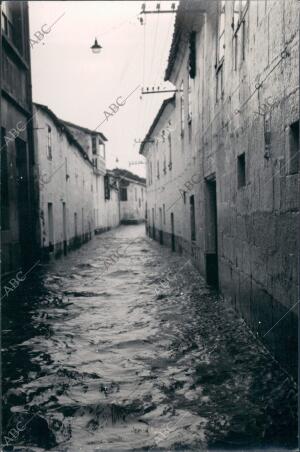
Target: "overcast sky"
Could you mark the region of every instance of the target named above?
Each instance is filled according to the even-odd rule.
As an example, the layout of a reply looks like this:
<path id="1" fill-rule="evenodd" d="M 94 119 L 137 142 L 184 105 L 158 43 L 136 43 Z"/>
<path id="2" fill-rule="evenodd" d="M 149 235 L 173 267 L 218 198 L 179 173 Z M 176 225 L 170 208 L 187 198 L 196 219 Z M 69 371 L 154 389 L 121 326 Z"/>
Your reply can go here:
<path id="1" fill-rule="evenodd" d="M 152 14 L 140 16 L 147 20 L 143 27 L 138 20 L 142 1 L 35 1 L 29 2 L 30 14 L 30 37 L 35 40 L 34 33 L 38 32 L 44 24 L 50 26 L 59 19 L 42 41 L 37 44 L 31 42 L 33 100 L 48 106 L 58 117 L 92 129 L 104 121 L 99 129 L 108 139 L 107 148 L 107 168 L 116 167 L 116 158 L 120 159 L 117 166 L 129 169 L 140 175 L 145 175 L 145 165 L 129 166 L 129 162 L 145 160 L 138 153 L 139 144 L 134 144 L 134 139 L 143 139 L 151 124 L 162 102 L 169 94 L 157 94 L 140 96 L 142 86 L 157 86 L 169 88 L 173 86 L 163 81 L 174 25 L 175 14 Z M 106 117 L 104 111 L 112 112 L 109 107 L 121 95 L 123 99 L 136 89 L 114 116 Z M 90 49 L 96 36 L 103 49 L 99 55 L 93 54 Z M 146 1 L 146 10 L 154 10 L 158 2 Z M 170 9 L 172 1 L 160 2 L 162 8 Z M 45 25 L 44 30 L 49 30 Z"/>

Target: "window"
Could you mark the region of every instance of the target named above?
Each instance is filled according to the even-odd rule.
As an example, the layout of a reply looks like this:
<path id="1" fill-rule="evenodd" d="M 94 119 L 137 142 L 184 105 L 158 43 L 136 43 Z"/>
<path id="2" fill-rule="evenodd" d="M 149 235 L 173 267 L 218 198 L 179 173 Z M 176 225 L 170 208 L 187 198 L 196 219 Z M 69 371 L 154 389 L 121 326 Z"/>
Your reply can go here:
<path id="1" fill-rule="evenodd" d="M 47 129 L 47 158 L 50 160 L 52 160 L 52 131 L 50 126 L 48 124 Z"/>
<path id="2" fill-rule="evenodd" d="M 76 238 L 78 233 L 77 220 L 77 214 L 75 211 L 74 216 L 74 234 Z"/>
<path id="3" fill-rule="evenodd" d="M 195 208 L 194 195 L 193 195 L 191 196 L 190 197 L 190 214 L 191 232 L 191 240 L 194 241 L 196 240 L 196 233 L 195 214 Z"/>
<path id="4" fill-rule="evenodd" d="M 97 155 L 97 138 L 94 134 L 92 137 L 92 153 L 93 155 Z"/>
<path id="5" fill-rule="evenodd" d="M 9 220 L 9 188 L 8 183 L 9 179 L 8 174 L 8 158 L 7 147 L 5 142 L 5 138 L 6 130 L 3 128 L 1 128 L 1 182 L 0 180 L 1 188 L 1 230 L 8 230 L 10 221 Z"/>
<path id="6" fill-rule="evenodd" d="M 186 203 L 186 191 L 183 191 L 183 201 L 185 205 Z"/>
<path id="7" fill-rule="evenodd" d="M 109 176 L 110 175 L 106 174 L 104 176 L 104 198 L 105 200 L 109 200 L 110 198 L 110 183 Z M 97 182 L 97 177 L 96 180 Z"/>
<path id="8" fill-rule="evenodd" d="M 237 29 L 240 17 L 240 0 L 234 0 L 233 8 L 233 12 L 232 27 L 234 31 Z"/>
<path id="9" fill-rule="evenodd" d="M 135 201 L 137 201 L 137 188 L 136 187 L 134 188 L 135 194 Z"/>
<path id="10" fill-rule="evenodd" d="M 238 70 L 237 69 L 238 61 L 238 37 L 236 33 L 233 38 L 233 57 L 234 71 Z"/>
<path id="11" fill-rule="evenodd" d="M 289 131 L 289 172 L 290 174 L 294 174 L 299 172 L 299 120 L 298 120 L 291 125 Z"/>
<path id="12" fill-rule="evenodd" d="M 242 24 L 241 28 L 242 36 L 242 61 L 246 60 L 245 59 L 245 36 L 246 28 L 245 30 L 246 24 L 245 26 L 245 21 L 243 21 Z"/>
<path id="13" fill-rule="evenodd" d="M 152 166 L 150 161 L 148 161 L 147 170 L 148 168 L 147 179 L 148 185 L 151 185 L 152 181 L 151 180 L 151 176 Z"/>
<path id="14" fill-rule="evenodd" d="M 220 9 L 219 9 L 218 30 L 218 64 L 221 62 L 224 57 L 225 51 L 225 0 L 222 0 L 220 4 L 219 5 Z"/>
<path id="15" fill-rule="evenodd" d="M 65 158 L 65 177 L 67 182 L 69 178 L 70 177 L 68 173 L 68 171 L 67 158 Z"/>
<path id="16" fill-rule="evenodd" d="M 142 202 L 144 199 L 144 193 L 143 188 L 141 188 L 141 192 Z"/>
<path id="17" fill-rule="evenodd" d="M 141 199 L 139 198 L 138 202 L 139 200 L 139 209 L 141 206 Z"/>
<path id="18" fill-rule="evenodd" d="M 11 6 L 6 2 L 2 2 L 2 30 L 3 32 L 6 36 L 8 38 L 15 44 L 14 40 L 15 38 L 14 34 L 13 20 L 13 16 Z"/>
<path id="19" fill-rule="evenodd" d="M 128 200 L 127 195 L 127 188 L 121 188 L 120 195 L 120 200 L 122 201 L 126 201 Z"/>
<path id="20" fill-rule="evenodd" d="M 152 162 L 150 162 L 150 184 L 152 184 Z"/>
<path id="21" fill-rule="evenodd" d="M 2 29 L 7 38 L 16 46 L 20 53 L 23 54 L 24 50 L 22 23 L 22 7 L 21 2 L 10 2 L 2 2 Z"/>
<path id="22" fill-rule="evenodd" d="M 105 145 L 99 141 L 100 157 L 104 159 L 105 159 Z"/>
<path id="23" fill-rule="evenodd" d="M 183 82 L 182 80 L 180 87 L 180 114 L 181 132 L 181 136 L 183 136 L 184 128 L 184 94 L 183 89 L 184 87 Z"/>
<path id="24" fill-rule="evenodd" d="M 238 188 L 241 188 L 245 186 L 246 184 L 246 170 L 245 153 L 242 154 L 238 156 L 237 165 Z"/>
<path id="25" fill-rule="evenodd" d="M 224 71 L 223 64 L 225 52 L 225 0 L 222 0 L 219 5 L 218 28 L 217 58 L 216 71 L 216 102 L 223 97 L 224 93 Z"/>
<path id="26" fill-rule="evenodd" d="M 169 163 L 168 165 L 170 171 L 172 168 L 172 149 L 171 134 L 168 135 L 168 139 L 169 155 Z"/>
<path id="27" fill-rule="evenodd" d="M 157 179 L 161 178 L 160 177 L 159 161 L 160 160 L 157 160 Z"/>
<path id="28" fill-rule="evenodd" d="M 53 205 L 52 203 L 48 203 L 48 236 L 49 248 L 49 252 L 52 252 L 54 249 L 54 230 L 53 211 Z"/>
<path id="29" fill-rule="evenodd" d="M 163 204 L 163 223 L 166 224 L 166 215 L 165 208 L 165 204 Z"/>
<path id="30" fill-rule="evenodd" d="M 217 71 L 217 75 L 216 73 L 217 78 L 216 83 L 217 83 L 216 92 L 216 100 L 218 103 L 218 100 L 222 99 L 224 95 L 224 69 L 223 65 L 224 64 L 220 65 Z"/>
<path id="31" fill-rule="evenodd" d="M 241 61 L 245 60 L 246 33 L 246 25 L 244 17 L 249 5 L 249 0 L 235 0 L 234 3 L 233 9 L 232 28 L 234 33 L 233 40 L 234 70 L 237 70 L 239 54 L 238 56 L 238 33 L 241 28 Z"/>
<path id="32" fill-rule="evenodd" d="M 191 83 L 191 79 L 189 75 L 188 80 L 188 123 L 191 124 L 192 118 L 192 94 Z"/>
<path id="33" fill-rule="evenodd" d="M 167 173 L 166 160 L 166 156 L 164 153 L 163 168 L 163 173 L 166 174 Z"/>
<path id="34" fill-rule="evenodd" d="M 191 79 L 195 78 L 196 74 L 196 31 L 195 33 L 194 31 L 190 33 L 189 44 L 189 75 Z"/>

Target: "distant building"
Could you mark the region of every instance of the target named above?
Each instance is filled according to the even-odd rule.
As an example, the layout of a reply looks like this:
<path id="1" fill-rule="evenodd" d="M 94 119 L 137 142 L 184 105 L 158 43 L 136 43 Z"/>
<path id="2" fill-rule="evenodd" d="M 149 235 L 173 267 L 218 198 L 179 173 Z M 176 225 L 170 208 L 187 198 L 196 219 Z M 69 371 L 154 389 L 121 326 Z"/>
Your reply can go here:
<path id="1" fill-rule="evenodd" d="M 38 167 L 40 202 L 40 225 L 41 247 L 45 256 L 59 256 L 91 239 L 94 233 L 102 232 L 120 224 L 118 215 L 113 216 L 112 211 L 118 211 L 118 194 L 116 190 L 112 190 L 110 213 L 106 207 L 105 190 L 105 144 L 106 138 L 101 134 L 61 120 L 46 106 L 39 104 L 34 104 L 35 113 L 34 118 L 34 124 L 36 159 Z"/>
<path id="2" fill-rule="evenodd" d="M 31 70 L 30 58 L 28 4 L 24 1 L 5 1 L 0 4 L 1 24 L 1 63 L 2 69 L 1 82 L 1 223 L 2 275 L 14 273 L 19 269 L 25 270 L 36 258 L 35 252 L 37 245 L 36 227 L 37 223 L 37 201 L 34 190 L 34 167 L 35 163 L 32 134 L 32 113 Z"/>
<path id="3" fill-rule="evenodd" d="M 105 190 L 104 188 L 105 182 L 104 178 L 106 173 L 106 152 L 105 143 L 108 141 L 102 133 L 62 120 L 64 124 L 80 144 L 87 154 L 89 159 L 92 163 L 95 183 L 97 190 L 93 190 L 93 195 L 92 193 L 94 207 L 93 220 L 93 228 L 95 233 L 103 232 L 111 227 L 110 220 L 108 220 L 108 213 L 106 208 L 105 195 Z M 115 222 L 119 223 L 116 218 Z"/>
<path id="4" fill-rule="evenodd" d="M 138 176 L 127 170 L 117 168 L 109 172 L 111 176 L 116 179 L 119 191 L 120 213 L 120 220 L 122 224 L 133 224 L 143 222 L 145 219 L 146 185 L 146 180 Z"/>
<path id="5" fill-rule="evenodd" d="M 209 283 L 219 289 L 287 369 L 296 375 L 298 318 L 297 313 L 298 290 L 299 204 L 299 1 L 283 2 L 190 0 L 179 4 L 165 78 L 177 89 L 172 113 L 172 100 L 165 101 L 147 136 L 150 142 L 141 145 L 140 152 L 147 157 L 147 173 L 148 231 L 157 239 L 171 241 L 172 248 L 189 255 Z M 161 141 L 163 129 L 167 129 L 168 119 L 172 122 L 171 140 L 172 158 L 172 171 L 163 172 L 167 149 Z"/>
<path id="6" fill-rule="evenodd" d="M 161 244 L 168 244 L 175 250 L 175 237 L 182 235 L 182 225 L 187 222 L 182 214 L 181 202 L 172 204 L 173 196 L 181 197 L 178 188 L 182 182 L 182 177 L 180 178 L 184 162 L 183 159 L 184 153 L 174 152 L 178 147 L 178 135 L 175 129 L 176 114 L 175 103 L 175 95 L 171 98 L 164 100 L 148 132 L 140 149 L 140 153 L 146 158 L 147 178 L 147 198 L 146 225 L 149 236 L 160 241 Z M 175 221 L 176 223 L 176 236 L 175 233 Z"/>

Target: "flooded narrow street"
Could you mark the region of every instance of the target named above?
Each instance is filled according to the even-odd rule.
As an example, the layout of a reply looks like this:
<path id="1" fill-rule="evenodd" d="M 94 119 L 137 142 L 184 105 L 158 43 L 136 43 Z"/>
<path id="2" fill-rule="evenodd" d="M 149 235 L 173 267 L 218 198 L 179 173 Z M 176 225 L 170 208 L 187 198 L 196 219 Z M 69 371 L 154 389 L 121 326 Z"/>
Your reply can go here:
<path id="1" fill-rule="evenodd" d="M 64 258 L 38 267 L 23 287 L 5 302 L 3 308 L 3 350 L 4 440 L 5 450 L 39 451 L 154 450 L 242 450 L 269 447 L 273 450 L 289 450 L 296 447 L 296 386 L 224 301 L 207 286 L 188 260 L 148 239 L 142 226 L 125 226 L 97 236 L 93 240 Z M 18 429 L 13 439 L 8 433 L 18 425 Z"/>

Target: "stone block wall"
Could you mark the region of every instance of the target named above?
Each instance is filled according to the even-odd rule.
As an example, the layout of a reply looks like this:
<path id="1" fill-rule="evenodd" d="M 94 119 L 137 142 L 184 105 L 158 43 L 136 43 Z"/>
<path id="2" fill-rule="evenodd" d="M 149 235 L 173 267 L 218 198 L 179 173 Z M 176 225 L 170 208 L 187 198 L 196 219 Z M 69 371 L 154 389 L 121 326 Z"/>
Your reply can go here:
<path id="1" fill-rule="evenodd" d="M 177 88 L 174 112 L 167 111 L 153 132 L 155 138 L 170 118 L 175 127 L 172 134 L 173 152 L 173 170 L 171 179 L 157 179 L 147 188 L 148 226 L 156 229 L 156 240 L 160 238 L 159 229 L 170 235 L 170 219 L 161 227 L 159 223 L 159 206 L 171 204 L 175 220 L 176 249 L 190 254 L 203 275 L 208 277 L 208 259 L 217 254 L 218 286 L 221 292 L 232 304 L 253 330 L 292 374 L 296 376 L 297 350 L 298 251 L 299 199 L 299 137 L 294 136 L 299 127 L 299 4 L 296 0 L 250 1 L 241 12 L 238 20 L 234 14 L 232 1 L 225 1 L 225 44 L 223 61 L 218 54 L 218 24 L 221 2 L 200 1 L 191 4 L 203 8 L 204 14 L 186 17 L 175 29 L 174 39 L 180 40 L 169 79 Z M 196 31 L 196 77 L 189 80 L 188 67 L 189 46 L 184 36 L 192 31 Z M 191 221 L 189 199 L 193 194 L 195 201 L 196 239 L 191 241 Z M 148 161 L 163 159 L 163 148 L 152 149 L 148 146 Z M 216 184 L 216 237 L 214 237 L 214 218 L 211 189 Z M 181 124 L 181 94 L 179 90 L 183 85 L 184 133 Z M 191 102 L 192 120 L 188 122 L 189 97 Z M 179 188 L 187 193 L 180 197 Z"/>

